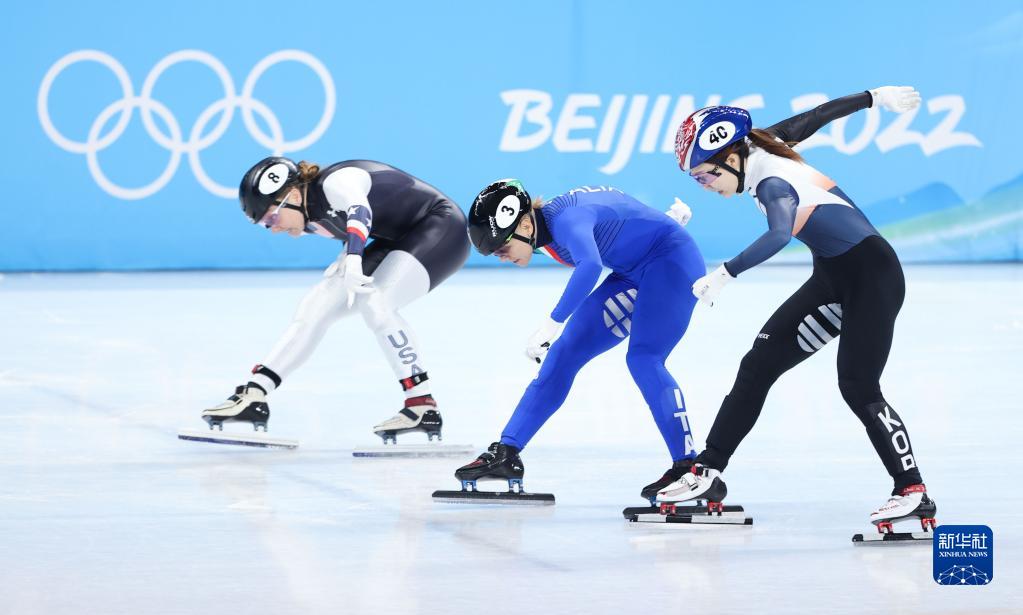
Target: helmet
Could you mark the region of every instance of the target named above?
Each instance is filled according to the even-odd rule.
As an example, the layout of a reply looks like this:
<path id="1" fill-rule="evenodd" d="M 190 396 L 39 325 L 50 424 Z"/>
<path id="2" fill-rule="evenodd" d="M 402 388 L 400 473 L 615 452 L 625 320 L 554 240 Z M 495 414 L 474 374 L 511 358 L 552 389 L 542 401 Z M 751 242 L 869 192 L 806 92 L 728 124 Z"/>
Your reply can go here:
<path id="1" fill-rule="evenodd" d="M 697 166 L 705 162 L 716 153 L 727 146 L 744 138 L 752 129 L 752 122 L 749 112 L 743 108 L 724 106 L 714 106 L 700 109 L 689 116 L 678 129 L 675 144 L 675 153 L 680 168 L 687 173 Z"/>
<path id="2" fill-rule="evenodd" d="M 471 242 L 482 255 L 489 255 L 506 243 L 513 234 L 520 219 L 531 209 L 531 199 L 518 179 L 503 179 L 490 184 L 476 196 L 470 209 L 468 221 L 468 232 Z"/>
<path id="3" fill-rule="evenodd" d="M 297 166 L 292 160 L 282 157 L 269 157 L 262 160 L 251 168 L 244 176 L 240 184 L 239 195 L 242 209 L 250 220 L 255 223 L 262 219 L 271 206 L 290 191 L 299 181 L 299 170 Z"/>

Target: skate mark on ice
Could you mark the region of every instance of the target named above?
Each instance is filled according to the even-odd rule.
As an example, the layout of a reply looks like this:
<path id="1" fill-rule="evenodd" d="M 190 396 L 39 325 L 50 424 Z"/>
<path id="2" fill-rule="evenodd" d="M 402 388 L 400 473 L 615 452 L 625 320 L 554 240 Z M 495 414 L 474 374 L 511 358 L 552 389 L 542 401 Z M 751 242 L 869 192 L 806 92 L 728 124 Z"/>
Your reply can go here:
<path id="1" fill-rule="evenodd" d="M 153 422 L 137 418 L 133 412 L 119 411 L 115 407 L 89 401 L 80 395 L 52 387 L 35 385 L 33 388 L 38 392 L 67 402 L 124 423 L 131 427 L 136 427 L 161 436 L 173 435 L 173 431 L 163 426 Z"/>
<path id="2" fill-rule="evenodd" d="M 357 491 L 347 488 L 338 486 L 319 480 L 300 475 L 290 471 L 284 470 L 272 466 L 265 468 L 266 471 L 274 474 L 280 477 L 311 488 L 326 494 L 342 498 L 347 502 L 352 502 L 371 503 L 371 500 Z"/>
<path id="3" fill-rule="evenodd" d="M 539 558 L 529 553 L 525 553 L 520 549 L 514 549 L 505 544 L 500 544 L 488 538 L 482 533 L 489 528 L 481 528 L 481 533 L 473 533 L 464 529 L 454 530 L 445 527 L 449 523 L 435 520 L 426 520 L 427 529 L 448 535 L 457 540 L 466 543 L 473 548 L 482 547 L 496 554 L 506 557 L 513 557 L 516 562 L 526 562 L 539 568 L 556 572 L 573 572 L 572 568 Z"/>

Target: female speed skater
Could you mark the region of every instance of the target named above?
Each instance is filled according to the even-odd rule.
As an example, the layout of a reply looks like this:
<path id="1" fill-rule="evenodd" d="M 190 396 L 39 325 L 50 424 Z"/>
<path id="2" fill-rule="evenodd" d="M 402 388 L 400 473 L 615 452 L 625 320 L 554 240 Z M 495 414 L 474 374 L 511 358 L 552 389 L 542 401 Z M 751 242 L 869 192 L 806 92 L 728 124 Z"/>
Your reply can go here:
<path id="1" fill-rule="evenodd" d="M 493 182 L 476 196 L 469 213 L 468 233 L 477 251 L 523 267 L 529 264 L 536 249 L 575 269 L 560 299 L 527 343 L 526 356 L 541 364 L 538 376 L 527 388 L 499 439 L 473 462 L 455 471 L 464 488 L 475 485 L 477 479 L 508 479 L 510 490 L 521 486 L 524 469 L 519 453 L 553 413 L 562 405 L 577 373 L 590 360 L 630 337 L 626 363 L 651 412 L 673 460 L 693 462 L 696 452 L 681 389 L 665 367 L 665 360 L 684 335 L 697 300 L 688 289 L 706 270 L 695 242 L 675 218 L 651 208 L 615 188 L 582 186 L 545 202 L 533 201 L 518 179 Z M 653 495 L 666 484 L 656 483 L 643 489 Z M 597 286 L 604 265 L 613 271 Z"/>
<path id="2" fill-rule="evenodd" d="M 293 237 L 315 234 L 346 242 L 346 248 L 326 270 L 323 278 L 303 299 L 286 331 L 263 361 L 255 366 L 250 377 L 224 403 L 203 411 L 202 416 L 212 428 L 233 421 L 249 422 L 265 430 L 269 415 L 268 397 L 291 373 L 309 358 L 331 324 L 344 317 L 359 313 L 373 333 L 405 394 L 404 406 L 397 415 L 372 428 L 386 442 L 407 431 L 425 431 L 430 439 L 440 435 L 442 420 L 429 387 L 426 365 L 416 334 L 397 310 L 428 293 L 463 266 L 469 253 L 464 214 L 458 206 L 436 188 L 388 164 L 365 160 L 342 161 L 325 168 L 304 161 L 297 164 L 288 158 L 272 157 L 260 161 L 245 174 L 239 187 L 242 210 L 252 222 Z"/>
<path id="3" fill-rule="evenodd" d="M 904 422 L 882 395 L 879 381 L 891 348 L 895 320 L 905 297 L 905 281 L 897 254 L 835 182 L 807 164 L 789 145 L 808 136 L 796 125 L 784 122 L 765 130 L 752 128 L 750 114 L 742 108 L 715 106 L 696 111 L 680 126 L 676 141 L 676 154 L 680 168 L 707 190 L 727 197 L 748 191 L 768 221 L 769 230 L 738 255 L 695 282 L 692 294 L 711 306 L 726 283 L 777 253 L 795 236 L 813 253 L 813 272 L 809 279 L 775 311 L 756 337 L 751 350 L 742 358 L 733 388 L 724 399 L 705 444 L 692 469 L 657 494 L 658 501 L 681 501 L 699 498 L 714 499 L 725 494 L 721 476 L 735 450 L 756 422 L 772 384 L 781 376 L 841 334 L 838 350 L 838 386 L 845 401 L 863 424 L 871 442 L 895 484 L 890 498 L 869 517 L 871 522 L 890 533 L 892 522 L 914 516 L 926 527 L 933 527 L 936 507 L 926 491 Z M 840 99 L 852 110 L 878 104 L 890 110 L 903 111 L 917 107 L 920 97 L 913 89 L 888 86 Z"/>

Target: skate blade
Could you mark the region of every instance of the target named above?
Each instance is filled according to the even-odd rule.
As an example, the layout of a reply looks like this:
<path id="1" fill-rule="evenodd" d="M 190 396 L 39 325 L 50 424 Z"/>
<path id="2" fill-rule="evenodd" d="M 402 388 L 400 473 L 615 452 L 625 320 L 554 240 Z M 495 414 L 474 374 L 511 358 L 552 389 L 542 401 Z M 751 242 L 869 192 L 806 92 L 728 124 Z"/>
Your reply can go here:
<path id="1" fill-rule="evenodd" d="M 294 449 L 298 447 L 298 440 L 274 437 L 254 432 L 250 434 L 233 433 L 210 430 L 203 430 L 181 429 L 178 433 L 178 438 L 182 440 L 222 444 L 269 448 Z"/>
<path id="2" fill-rule="evenodd" d="M 409 445 L 387 445 L 357 448 L 352 452 L 353 457 L 360 458 L 413 458 L 436 457 L 471 457 L 476 450 L 472 445 L 444 445 L 439 444 Z"/>
<path id="3" fill-rule="evenodd" d="M 626 519 L 633 515 L 646 514 L 660 514 L 660 508 L 657 506 L 647 506 L 643 507 L 627 507 L 621 512 Z M 694 515 L 707 514 L 708 510 L 706 505 L 694 506 L 676 506 L 676 515 L 696 514 Z M 721 508 L 723 513 L 744 513 L 744 508 L 740 505 L 725 505 Z"/>
<path id="4" fill-rule="evenodd" d="M 434 502 L 455 503 L 484 504 L 538 505 L 547 506 L 556 504 L 554 494 L 534 493 L 496 492 L 474 491 L 449 491 L 439 490 L 432 493 Z"/>
<path id="5" fill-rule="evenodd" d="M 921 531 L 919 532 L 896 532 L 883 534 L 879 533 L 855 534 L 852 538 L 852 543 L 865 545 L 894 543 L 911 544 L 916 542 L 929 543 L 933 543 L 933 532 L 930 531 L 926 532 Z"/>
<path id="6" fill-rule="evenodd" d="M 665 524 L 710 525 L 724 525 L 749 526 L 753 525 L 753 519 L 740 512 L 725 512 L 721 514 L 708 514 L 704 512 L 697 514 L 685 514 L 663 515 L 657 513 L 635 514 L 625 516 L 627 521 L 633 523 Z"/>
<path id="7" fill-rule="evenodd" d="M 723 505 L 720 513 L 716 512 L 710 513 L 705 505 L 676 506 L 674 513 L 662 514 L 659 506 L 634 507 L 627 507 L 622 512 L 623 516 L 627 521 L 637 523 L 670 524 L 738 525 L 752 525 L 752 518 L 746 516 L 742 505 Z"/>

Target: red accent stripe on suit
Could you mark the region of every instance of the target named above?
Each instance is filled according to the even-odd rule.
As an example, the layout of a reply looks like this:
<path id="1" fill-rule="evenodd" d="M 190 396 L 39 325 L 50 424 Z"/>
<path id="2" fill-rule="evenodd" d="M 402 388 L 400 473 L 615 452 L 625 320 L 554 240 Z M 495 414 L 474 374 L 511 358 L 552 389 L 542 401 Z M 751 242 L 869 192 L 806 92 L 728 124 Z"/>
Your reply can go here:
<path id="1" fill-rule="evenodd" d="M 573 266 L 564 260 L 552 249 L 547 246 L 542 246 L 540 249 L 542 250 L 551 257 L 563 265 L 571 267 Z"/>

